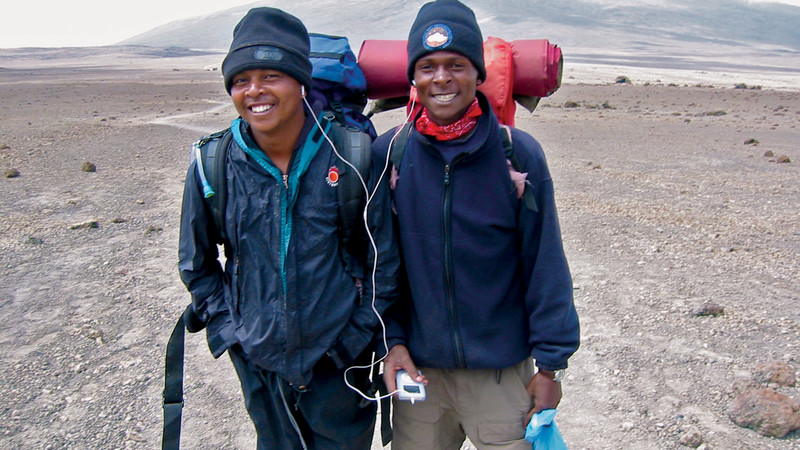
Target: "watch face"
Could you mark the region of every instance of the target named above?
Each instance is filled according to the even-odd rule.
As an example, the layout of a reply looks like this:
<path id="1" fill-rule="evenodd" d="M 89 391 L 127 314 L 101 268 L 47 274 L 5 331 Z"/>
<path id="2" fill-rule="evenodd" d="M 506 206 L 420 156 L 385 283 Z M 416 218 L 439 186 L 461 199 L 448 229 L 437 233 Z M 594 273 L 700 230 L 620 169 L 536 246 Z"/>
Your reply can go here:
<path id="1" fill-rule="evenodd" d="M 563 379 L 565 375 L 565 370 L 563 369 L 558 370 L 554 371 L 554 381 L 559 382 L 561 382 Z"/>

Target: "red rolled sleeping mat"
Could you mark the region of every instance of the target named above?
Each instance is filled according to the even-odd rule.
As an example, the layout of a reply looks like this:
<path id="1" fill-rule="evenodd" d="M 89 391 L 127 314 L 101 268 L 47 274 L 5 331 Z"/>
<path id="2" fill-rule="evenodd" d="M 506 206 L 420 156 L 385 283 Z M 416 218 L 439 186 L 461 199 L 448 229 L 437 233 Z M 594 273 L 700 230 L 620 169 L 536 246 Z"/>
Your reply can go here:
<path id="1" fill-rule="evenodd" d="M 508 124 L 513 123 L 514 99 L 532 112 L 540 98 L 551 95 L 560 87 L 563 63 L 562 53 L 559 47 L 545 39 L 516 40 L 509 43 L 499 38 L 489 37 L 484 43 L 484 56 L 487 72 L 487 79 L 479 88 L 490 100 L 501 122 Z M 358 57 L 358 63 L 367 78 L 367 96 L 371 99 L 392 99 L 409 96 L 410 86 L 406 75 L 407 61 L 406 40 L 364 40 L 361 46 Z"/>
<path id="2" fill-rule="evenodd" d="M 372 99 L 383 99 L 407 96 L 411 87 L 406 75 L 407 61 L 407 40 L 364 40 L 358 53 L 358 65 L 364 73 L 367 80 L 367 98 Z"/>

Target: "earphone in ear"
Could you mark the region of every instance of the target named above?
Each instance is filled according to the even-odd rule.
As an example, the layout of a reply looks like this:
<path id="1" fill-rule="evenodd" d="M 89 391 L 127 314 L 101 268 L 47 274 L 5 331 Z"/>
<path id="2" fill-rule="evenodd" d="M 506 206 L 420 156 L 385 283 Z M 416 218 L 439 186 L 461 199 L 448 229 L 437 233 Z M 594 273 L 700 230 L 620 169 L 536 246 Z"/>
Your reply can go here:
<path id="1" fill-rule="evenodd" d="M 305 97 L 305 89 L 304 85 L 301 85 L 301 96 L 304 97 Z"/>
<path id="2" fill-rule="evenodd" d="M 416 81 L 414 80 L 412 80 L 411 83 L 413 86 L 416 86 Z"/>

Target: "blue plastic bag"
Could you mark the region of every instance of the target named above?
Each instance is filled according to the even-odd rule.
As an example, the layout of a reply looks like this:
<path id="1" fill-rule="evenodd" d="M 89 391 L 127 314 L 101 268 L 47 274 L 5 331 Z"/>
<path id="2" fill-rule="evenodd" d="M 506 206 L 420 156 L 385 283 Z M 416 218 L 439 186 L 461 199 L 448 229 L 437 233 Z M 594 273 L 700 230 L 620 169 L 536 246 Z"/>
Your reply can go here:
<path id="1" fill-rule="evenodd" d="M 568 450 L 565 442 L 554 420 L 557 410 L 555 409 L 546 409 L 534 414 L 526 429 L 525 439 L 533 444 L 532 448 L 535 450 Z"/>

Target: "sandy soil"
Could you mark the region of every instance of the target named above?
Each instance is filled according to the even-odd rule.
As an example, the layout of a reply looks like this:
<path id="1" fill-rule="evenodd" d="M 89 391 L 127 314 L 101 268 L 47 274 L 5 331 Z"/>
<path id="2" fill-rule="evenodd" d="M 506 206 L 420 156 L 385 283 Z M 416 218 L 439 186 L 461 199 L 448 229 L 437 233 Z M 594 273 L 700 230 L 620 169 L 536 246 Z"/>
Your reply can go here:
<path id="1" fill-rule="evenodd" d="M 582 322 L 582 347 L 571 361 L 558 421 L 570 449 L 681 448 L 681 437 L 697 431 L 706 449 L 753 448 L 800 448 L 800 432 L 775 440 L 735 425 L 727 415 L 735 381 L 751 378 L 755 364 L 779 360 L 800 368 L 800 298 L 797 281 L 800 277 L 800 82 L 796 76 L 784 81 L 745 75 L 685 74 L 567 65 L 563 87 L 531 114 L 518 110 L 517 125 L 542 141 L 554 177 L 565 243 L 575 282 L 575 299 Z M 80 448 L 158 448 L 162 422 L 163 359 L 167 338 L 189 298 L 176 273 L 180 199 L 190 143 L 204 133 L 225 127 L 234 116 L 218 72 L 207 70 L 204 58 L 143 59 L 122 56 L 97 60 L 0 58 L 0 170 L 18 169 L 20 176 L 0 179 L 0 374 L 0 447 L 11 449 Z M 245 412 L 235 374 L 227 357 L 212 359 L 201 334 L 187 336 L 184 448 L 254 448 L 254 431 Z M 374 121 L 381 131 L 401 121 L 398 112 L 381 113 Z M 696 309 L 713 301 L 726 311 L 722 316 L 695 316 Z M 800 400 L 798 387 L 780 388 L 780 392 Z M 96 164 L 96 172 L 82 172 L 84 161 Z M 618 75 L 630 76 L 632 84 L 615 84 Z M 738 82 L 763 89 L 732 89 Z M 792 162 L 777 163 L 783 154 Z"/>

